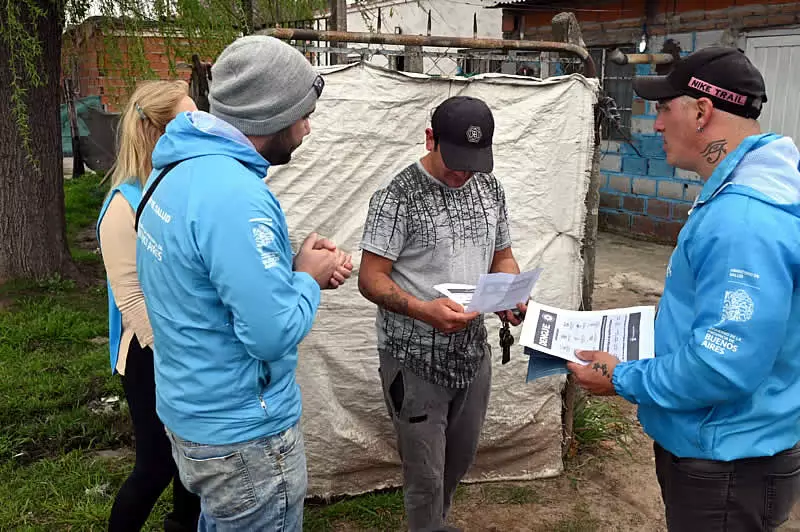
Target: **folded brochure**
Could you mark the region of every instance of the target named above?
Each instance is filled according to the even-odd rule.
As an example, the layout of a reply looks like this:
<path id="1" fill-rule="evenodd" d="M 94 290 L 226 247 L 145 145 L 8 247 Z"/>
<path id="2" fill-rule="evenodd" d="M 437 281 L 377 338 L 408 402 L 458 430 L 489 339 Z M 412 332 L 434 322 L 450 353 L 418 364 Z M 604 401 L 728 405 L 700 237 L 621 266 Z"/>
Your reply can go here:
<path id="1" fill-rule="evenodd" d="M 483 313 L 496 312 L 515 309 L 518 303 L 523 303 L 527 302 L 542 271 L 541 267 L 527 272 L 518 274 L 502 273 L 481 274 L 477 286 L 473 285 L 453 283 L 435 284 L 434 289 L 465 307 L 465 312 L 471 312 L 475 311 Z"/>
<path id="2" fill-rule="evenodd" d="M 622 361 L 636 360 L 654 357 L 654 330 L 655 308 L 651 306 L 644 306 L 598 311 L 572 311 L 551 307 L 530 301 L 520 337 L 520 344 L 539 352 L 582 364 L 587 364 L 576 357 L 575 350 L 591 350 L 608 352 Z"/>

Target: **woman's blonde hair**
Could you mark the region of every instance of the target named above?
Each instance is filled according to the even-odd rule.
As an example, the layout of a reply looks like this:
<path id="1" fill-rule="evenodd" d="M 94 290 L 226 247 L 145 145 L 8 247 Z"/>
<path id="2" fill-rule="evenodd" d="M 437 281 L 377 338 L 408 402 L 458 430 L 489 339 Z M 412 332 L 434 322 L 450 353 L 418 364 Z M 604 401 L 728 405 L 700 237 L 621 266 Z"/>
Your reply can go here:
<path id="1" fill-rule="evenodd" d="M 148 81 L 140 83 L 131 96 L 120 118 L 117 135 L 117 158 L 110 172 L 110 188 L 112 189 L 120 184 L 137 180 L 143 187 L 152 171 L 152 153 L 158 140 L 164 132 L 167 124 L 175 117 L 175 110 L 179 102 L 188 95 L 189 85 L 180 79 L 175 81 Z"/>

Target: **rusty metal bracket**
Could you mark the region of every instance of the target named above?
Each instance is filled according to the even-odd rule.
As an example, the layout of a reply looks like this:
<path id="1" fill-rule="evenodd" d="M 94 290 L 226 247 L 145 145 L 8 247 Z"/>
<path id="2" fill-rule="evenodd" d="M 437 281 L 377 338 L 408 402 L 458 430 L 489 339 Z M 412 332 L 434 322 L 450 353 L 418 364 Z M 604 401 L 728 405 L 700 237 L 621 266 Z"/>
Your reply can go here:
<path id="1" fill-rule="evenodd" d="M 447 48 L 475 48 L 495 50 L 515 50 L 568 53 L 575 56 L 584 63 L 587 77 L 596 77 L 595 65 L 587 49 L 581 46 L 569 43 L 545 41 L 494 39 L 490 38 L 476 38 L 418 35 L 380 33 L 324 31 L 299 28 L 269 28 L 257 32 L 283 40 L 341 42 L 406 46 L 421 46 Z"/>

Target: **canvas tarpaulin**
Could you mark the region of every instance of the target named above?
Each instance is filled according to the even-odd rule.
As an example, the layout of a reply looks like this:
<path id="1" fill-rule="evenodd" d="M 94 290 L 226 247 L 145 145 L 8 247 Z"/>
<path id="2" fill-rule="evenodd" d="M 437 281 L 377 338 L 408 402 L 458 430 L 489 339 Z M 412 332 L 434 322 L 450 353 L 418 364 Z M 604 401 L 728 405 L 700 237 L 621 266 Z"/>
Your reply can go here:
<path id="1" fill-rule="evenodd" d="M 325 291 L 314 328 L 301 345 L 298 378 L 303 394 L 303 420 L 309 475 L 309 496 L 352 494 L 401 484 L 401 473 L 392 426 L 381 391 L 376 350 L 375 306 L 359 294 L 356 276 L 361 253 L 358 246 L 371 194 L 400 170 L 424 154 L 424 133 L 436 105 L 451 95 L 469 95 L 484 99 L 493 110 L 495 121 L 495 174 L 506 191 L 514 253 L 523 271 L 539 266 L 545 268 L 533 294 L 538 302 L 570 309 L 580 306 L 582 262 L 580 253 L 593 142 L 593 111 L 597 90 L 596 82 L 577 75 L 542 81 L 513 76 L 487 75 L 466 79 L 445 79 L 399 73 L 361 64 L 324 70 L 326 86 L 311 120 L 312 131 L 289 165 L 271 168 L 266 181 L 285 209 L 295 249 L 309 232 L 317 231 L 354 254 L 354 277 L 337 291 Z M 562 470 L 561 452 L 563 376 L 547 377 L 526 385 L 527 358 L 517 344 L 512 349 L 512 362 L 501 366 L 498 336 L 499 319 L 487 316 L 493 360 L 492 394 L 477 461 L 466 478 L 476 480 L 527 479 L 558 475 Z"/>
<path id="2" fill-rule="evenodd" d="M 80 147 L 80 151 L 84 162 L 91 170 L 104 172 L 110 169 L 116 157 L 116 150 L 115 146 L 117 125 L 120 115 L 119 113 L 109 113 L 102 110 L 102 104 L 99 96 L 89 96 L 75 101 L 76 116 Z M 73 157 L 72 141 L 67 104 L 60 105 L 62 149 L 63 157 Z"/>
<path id="3" fill-rule="evenodd" d="M 81 99 L 75 100 L 75 106 L 78 131 L 78 135 L 82 137 L 90 135 L 90 131 L 84 120 L 88 109 L 93 108 L 100 109 L 102 105 L 101 100 L 99 96 L 89 96 Z M 67 104 L 60 104 L 60 116 L 62 145 L 63 157 L 69 157 L 73 156 L 72 149 L 72 140 L 68 108 Z"/>

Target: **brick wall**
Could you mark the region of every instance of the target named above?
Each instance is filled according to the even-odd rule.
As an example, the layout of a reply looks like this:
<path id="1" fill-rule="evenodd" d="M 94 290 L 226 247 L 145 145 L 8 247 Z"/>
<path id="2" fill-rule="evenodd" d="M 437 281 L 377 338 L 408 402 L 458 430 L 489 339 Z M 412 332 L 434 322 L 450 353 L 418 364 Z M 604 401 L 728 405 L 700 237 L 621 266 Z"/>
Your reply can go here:
<path id="1" fill-rule="evenodd" d="M 171 72 L 169 60 L 163 38 L 156 36 L 133 38 L 123 36 L 107 37 L 101 22 L 91 19 L 81 25 L 71 29 L 65 34 L 62 55 L 62 77 L 72 77 L 79 91 L 79 98 L 90 96 L 100 96 L 102 103 L 109 112 L 120 111 L 138 79 L 185 79 L 188 83 L 191 72 L 190 68 L 183 67 Z M 139 64 L 130 58 L 140 57 L 137 53 L 128 55 L 131 48 L 142 46 L 146 64 Z"/>
<path id="2" fill-rule="evenodd" d="M 654 17 L 654 22 L 647 24 L 647 33 L 652 36 L 663 36 L 678 33 L 703 32 L 715 30 L 727 30 L 732 37 L 727 44 L 734 44 L 736 36 L 741 32 L 747 30 L 772 28 L 800 24 L 800 2 L 788 2 L 784 0 L 755 3 L 737 0 L 735 6 L 732 0 L 720 2 L 709 0 L 705 2 L 711 9 L 699 8 L 699 1 L 683 2 L 679 3 L 681 12 L 662 11 Z M 593 45 L 617 45 L 621 43 L 637 43 L 641 35 L 645 18 L 640 18 L 622 18 L 612 21 L 591 21 L 581 22 L 584 39 Z M 719 9 L 720 4 L 726 5 L 725 9 Z M 651 43 L 650 49 L 658 51 Z"/>
<path id="3" fill-rule="evenodd" d="M 627 143 L 603 140 L 601 144 L 601 199 L 599 221 L 601 228 L 633 234 L 664 242 L 674 242 L 703 183 L 696 174 L 673 168 L 666 163 L 660 136 L 654 133 L 655 105 L 633 97 L 633 102 L 616 102 L 619 107 L 632 109 L 631 135 L 641 157 Z M 683 55 L 712 45 L 743 46 L 740 34 L 745 30 L 800 24 L 800 2 L 788 3 L 784 0 L 756 3 L 739 0 L 681 0 L 673 12 L 673 2 L 662 2 L 657 13 L 647 27 L 650 51 L 660 51 L 666 39 L 671 38 L 680 45 Z M 645 19 L 644 2 L 583 2 L 579 4 L 606 10 L 598 13 L 585 11 L 577 13 L 587 46 L 607 46 L 634 45 L 640 40 Z M 550 21 L 554 13 L 525 14 L 524 38 L 551 40 Z M 652 65 L 637 65 L 636 75 L 648 75 L 656 72 Z M 510 10 L 504 16 L 519 16 Z"/>
<path id="4" fill-rule="evenodd" d="M 647 33 L 652 36 L 662 36 L 674 33 L 699 32 L 715 30 L 729 30 L 735 34 L 744 30 L 786 26 L 800 24 L 800 2 L 790 2 L 782 0 L 683 0 L 676 2 L 669 0 L 661 0 L 651 20 L 645 20 L 645 1 L 618 0 L 598 1 L 584 0 L 571 3 L 570 7 L 575 9 L 587 45 L 594 46 L 629 44 L 637 43 L 642 33 L 643 26 L 647 21 Z M 534 12 L 518 11 L 512 8 L 504 10 L 503 29 L 506 37 L 551 40 L 551 18 L 561 9 L 543 10 Z"/>
<path id="5" fill-rule="evenodd" d="M 635 133 L 634 143 L 643 157 L 638 156 L 628 143 L 616 141 L 602 141 L 601 146 L 601 187 L 600 226 L 605 229 L 628 232 L 648 237 L 656 241 L 674 242 L 687 216 L 695 197 L 699 194 L 702 183 L 695 174 L 675 169 L 666 163 L 660 136 L 648 133 Z M 650 114 L 634 115 L 632 122 L 641 130 L 652 129 L 652 123 L 655 117 Z"/>
<path id="6" fill-rule="evenodd" d="M 631 132 L 632 140 L 642 157 L 638 156 L 627 142 L 601 142 L 601 193 L 600 226 L 607 230 L 626 232 L 658 241 L 671 243 L 675 241 L 693 203 L 704 183 L 696 174 L 672 167 L 666 162 L 661 137 L 653 132 L 653 127 L 656 116 L 655 103 L 634 97 L 632 103 Z M 730 37 L 729 30 L 716 30 L 705 32 L 689 32 L 669 34 L 651 39 L 651 49 L 660 49 L 665 39 L 670 38 L 679 43 L 684 56 L 698 49 L 714 45 L 735 44 L 726 42 Z M 655 68 L 650 65 L 636 65 L 636 75 L 655 75 Z M 627 102 L 618 102 L 622 106 L 627 106 Z"/>

